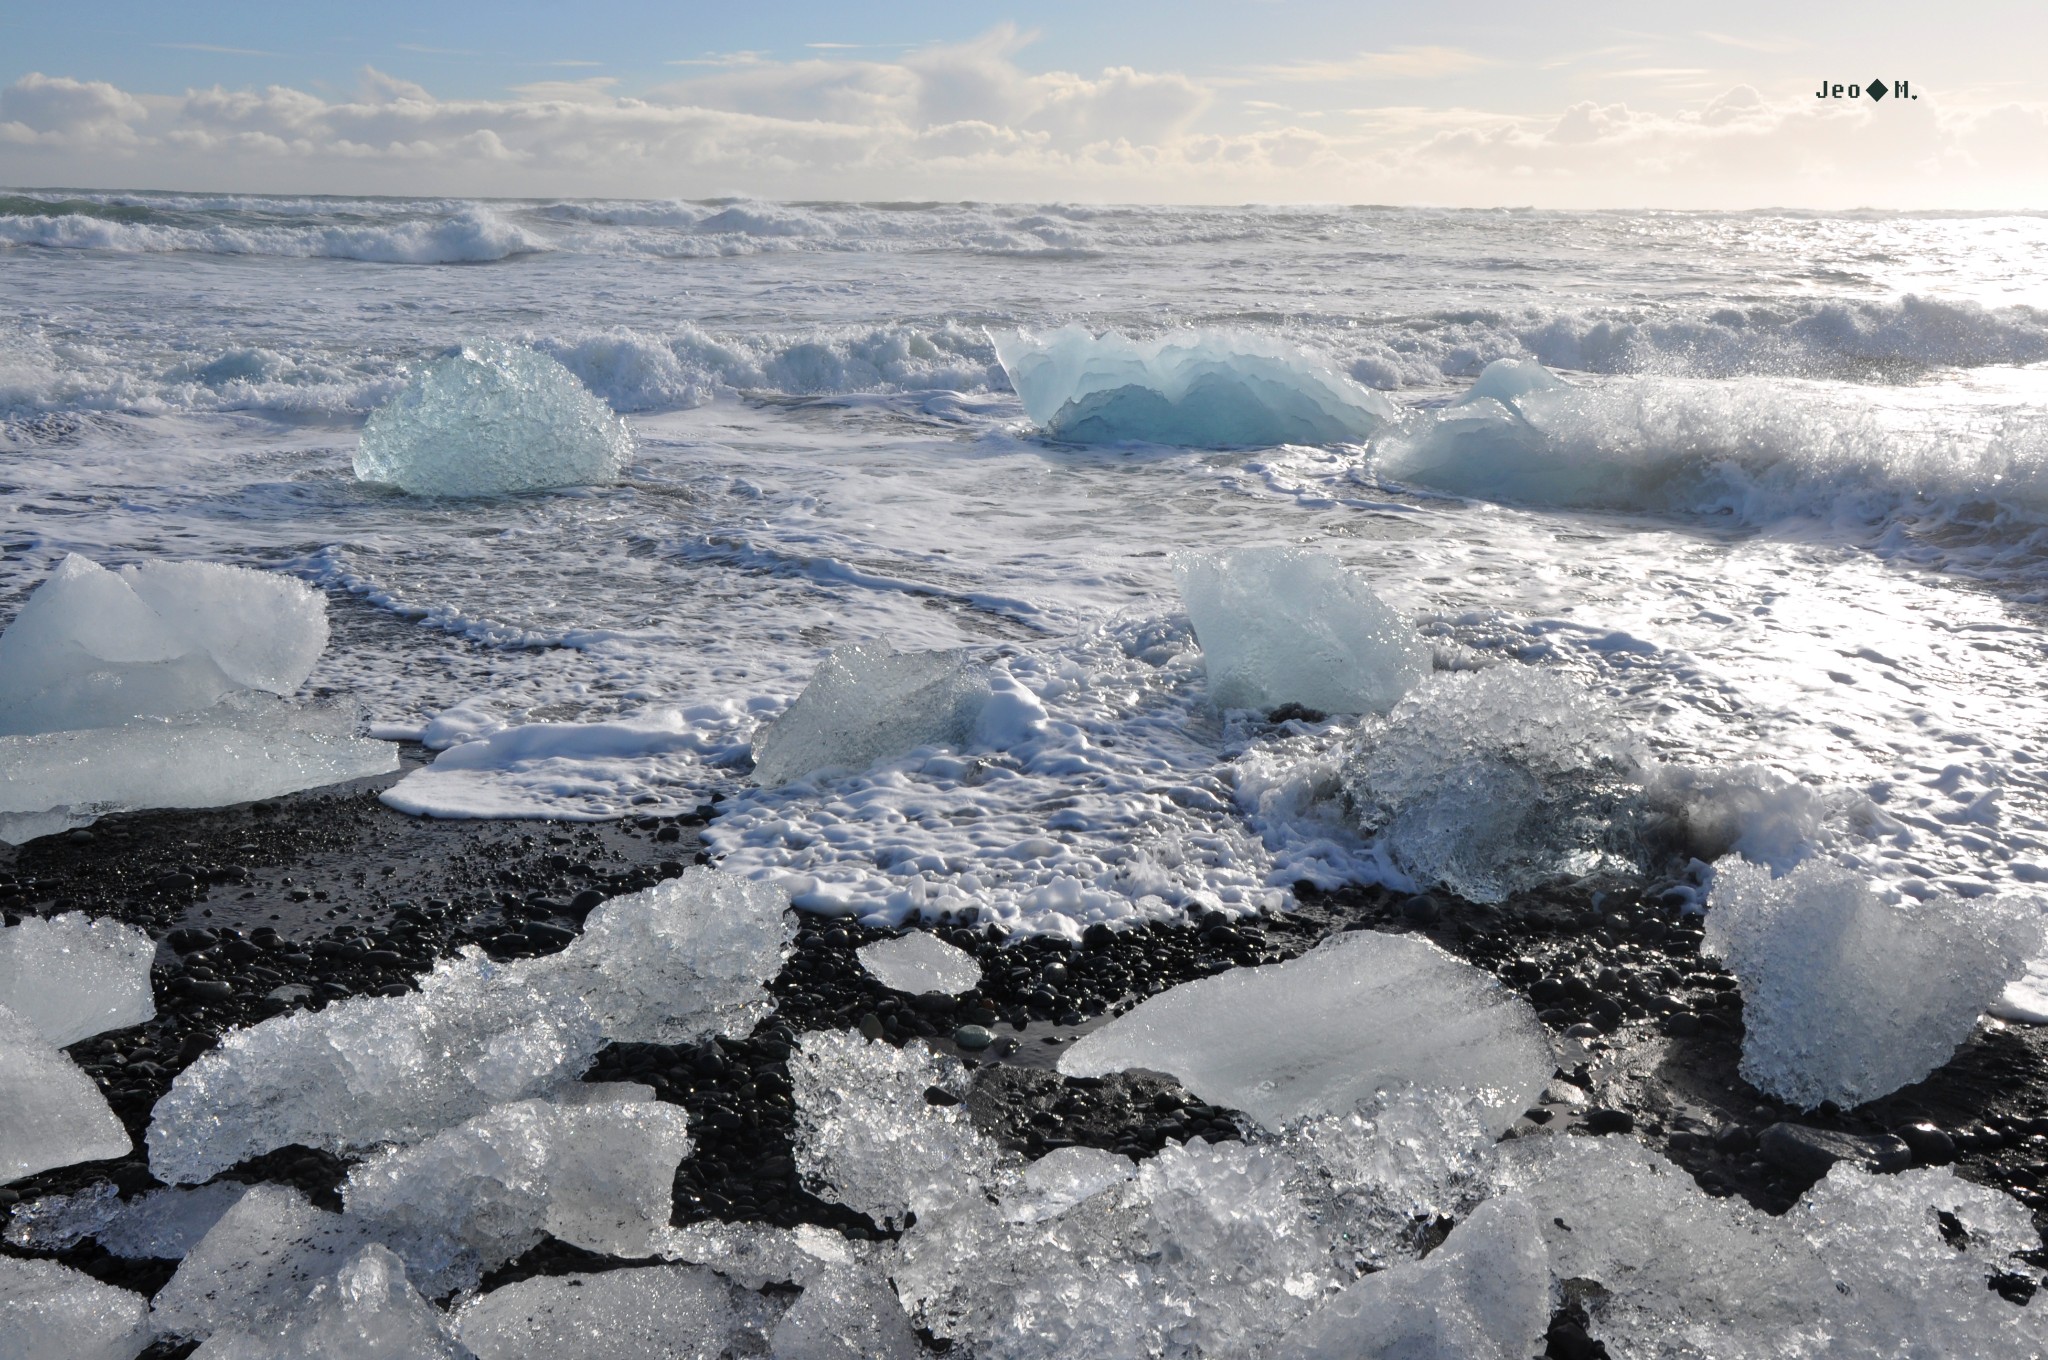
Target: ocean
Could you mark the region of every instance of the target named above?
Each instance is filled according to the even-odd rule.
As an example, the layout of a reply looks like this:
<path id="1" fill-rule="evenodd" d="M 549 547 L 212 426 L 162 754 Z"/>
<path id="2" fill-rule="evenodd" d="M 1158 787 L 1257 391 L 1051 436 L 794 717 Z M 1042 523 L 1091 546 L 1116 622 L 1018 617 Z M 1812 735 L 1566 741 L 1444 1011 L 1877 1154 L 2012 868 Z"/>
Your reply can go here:
<path id="1" fill-rule="evenodd" d="M 336 634 L 310 685 L 357 704 L 370 733 L 452 741 L 539 723 L 589 725 L 599 736 L 409 780 L 399 805 L 440 815 L 604 817 L 723 800 L 706 838 L 726 867 L 776 878 L 803 904 L 891 921 L 959 906 L 1024 931 L 1274 904 L 1293 882 L 1396 881 L 1401 872 L 1318 801 L 1348 724 L 1262 725 L 1212 708 L 1173 574 L 1177 557 L 1254 545 L 1307 545 L 1356 566 L 1452 667 L 1508 658 L 1568 673 L 1659 761 L 1703 772 L 1760 766 L 1809 791 L 1805 840 L 1913 895 L 2002 893 L 2048 877 L 2048 696 L 2039 684 L 2048 563 L 2048 219 L 2038 215 L 1597 212 L 287 198 L 34 191 L 0 197 L 1 614 L 74 551 L 108 564 L 198 558 L 287 572 L 327 592 Z M 1495 359 L 1536 359 L 1576 389 L 1536 449 L 1444 468 L 1401 459 L 1397 426 L 1364 442 L 1213 450 L 1048 441 L 1025 418 L 989 334 L 1073 325 L 1143 337 L 1181 329 L 1285 341 L 1426 420 Z M 483 338 L 528 345 L 558 360 L 628 420 L 638 448 L 619 485 L 491 499 L 414 498 L 356 481 L 350 462 L 362 420 L 450 347 Z M 900 651 L 966 647 L 1045 707 L 1040 735 L 995 778 L 952 758 L 767 792 L 746 779 L 748 747 L 835 645 L 886 642 Z"/>

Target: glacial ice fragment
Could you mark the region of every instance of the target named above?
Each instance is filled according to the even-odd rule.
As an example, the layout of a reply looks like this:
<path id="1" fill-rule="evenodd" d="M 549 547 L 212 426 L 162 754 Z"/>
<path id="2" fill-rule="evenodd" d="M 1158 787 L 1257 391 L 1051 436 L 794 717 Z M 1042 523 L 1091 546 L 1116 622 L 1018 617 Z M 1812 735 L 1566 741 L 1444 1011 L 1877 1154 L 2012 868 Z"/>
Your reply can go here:
<path id="1" fill-rule="evenodd" d="M 447 1319 L 423 1299 L 407 1279 L 401 1260 L 385 1247 L 374 1243 L 362 1247 L 327 1278 L 315 1281 L 292 1311 L 265 1327 L 247 1331 L 218 1331 L 194 1352 L 194 1360 L 474 1360 L 471 1352 L 454 1340 Z"/>
<path id="2" fill-rule="evenodd" d="M 1539 1352 L 1550 1316 L 1548 1260 L 1533 1212 L 1526 1203 L 1511 1198 L 1484 1202 L 1425 1260 L 1362 1276 L 1300 1323 L 1269 1354 L 1271 1360 L 1523 1360 Z"/>
<path id="3" fill-rule="evenodd" d="M 968 1344 L 983 1360 L 1064 1360 L 1079 1356 L 1247 1356 L 1263 1354 L 1335 1280 L 1318 1229 L 1289 1188 L 1290 1160 L 1275 1147 L 1198 1141 L 1169 1145 L 1130 1174 L 1094 1177 L 1072 1163 L 1020 1190 L 1009 1177 L 1000 1204 L 972 1194 L 920 1215 L 902 1239 L 893 1272 L 898 1291 L 919 1325 Z M 1050 1183 L 1061 1183 L 1082 1197 L 1063 1205 Z"/>
<path id="4" fill-rule="evenodd" d="M 1272 1131 L 1307 1116 L 1349 1112 L 1383 1089 L 1432 1086 L 1473 1096 L 1496 1136 L 1533 1102 L 1553 1067 L 1548 1037 L 1525 1001 L 1499 985 L 1497 980 L 1421 938 L 1362 931 L 1342 933 L 1289 962 L 1232 971 L 1173 987 L 1082 1038 L 1062 1055 L 1058 1070 L 1070 1076 L 1098 1076 L 1133 1068 L 1169 1072 L 1208 1102 L 1242 1110 Z"/>
<path id="5" fill-rule="evenodd" d="M 329 640 L 324 597 L 304 583 L 282 575 L 215 563 L 154 561 L 110 571 L 82 555 L 71 554 L 38 586 L 0 637 L 0 735 L 109 727 L 140 717 L 165 717 L 205 710 L 236 689 L 256 689 L 287 697 L 302 685 Z"/>
<path id="6" fill-rule="evenodd" d="M 616 482 L 634 452 L 633 437 L 623 421 L 558 361 L 526 347 L 485 340 L 471 343 L 434 363 L 391 402 L 367 419 L 354 458 L 354 473 L 361 481 L 387 484 L 416 495 L 477 496 Z"/>
<path id="7" fill-rule="evenodd" d="M 319 1012 L 299 1011 L 234 1031 L 177 1077 L 156 1108 L 148 1137 L 153 1171 L 167 1181 L 199 1182 L 249 1156 L 294 1142 L 344 1152 L 387 1142 L 413 1142 L 481 1114 L 491 1106 L 557 1092 L 585 1069 L 604 1040 L 688 1043 L 749 1029 L 769 1007 L 763 984 L 779 970 L 792 932 L 783 891 L 701 866 L 649 890 L 612 899 L 592 912 L 580 937 L 556 956 L 496 964 L 474 949 L 436 965 L 413 995 L 344 999 Z"/>
<path id="8" fill-rule="evenodd" d="M 53 1261 L 0 1257 L 0 1360 L 131 1360 L 150 1343 L 149 1301 L 139 1293 L 103 1284 L 82 1272 Z"/>
<path id="9" fill-rule="evenodd" d="M 341 1000 L 318 1012 L 298 1011 L 236 1030 L 179 1074 L 155 1108 L 147 1139 L 153 1172 L 168 1182 L 200 1182 L 250 1156 L 294 1143 L 341 1152 L 393 1141 L 412 1142 L 481 1113 L 492 1105 L 545 1093 L 580 1075 L 602 1043 L 598 1020 L 578 997 L 555 997 L 532 985 L 519 967 L 494 964 L 475 949 L 441 963 L 421 979 L 418 993 Z"/>
<path id="10" fill-rule="evenodd" d="M 914 994 L 933 992 L 958 995 L 978 985 L 983 972 L 973 956 L 924 931 L 912 931 L 902 936 L 869 944 L 855 951 L 861 967 L 889 989 Z"/>
<path id="11" fill-rule="evenodd" d="M 986 675 L 970 665 L 965 650 L 897 653 L 886 643 L 836 648 L 821 664 L 798 698 L 755 742 L 754 780 L 768 787 L 824 770 L 859 770 L 926 745 L 966 745 L 991 691 Z"/>
<path id="12" fill-rule="evenodd" d="M 685 1043 L 747 1032 L 772 1006 L 763 984 L 780 972 L 794 934 L 787 894 L 780 887 L 699 866 L 641 892 L 609 899 L 590 914 L 578 939 L 561 952 L 519 966 L 536 988 L 589 1005 L 606 1039 L 620 1042 Z"/>
<path id="13" fill-rule="evenodd" d="M 411 1147 L 387 1150 L 354 1167 L 343 1190 L 348 1213 L 398 1250 L 418 1286 L 434 1295 L 474 1287 L 481 1275 L 551 1236 L 590 1251 L 633 1258 L 653 1255 L 672 1212 L 675 1171 L 690 1147 L 685 1113 L 674 1105 L 650 1101 L 568 1106 L 530 1100 L 507 1104 Z"/>
<path id="14" fill-rule="evenodd" d="M 773 1360 L 921 1360 L 926 1355 L 896 1294 L 878 1270 L 863 1263 L 821 1267 L 804 1283 L 802 1295 L 777 1322 L 770 1339 Z"/>
<path id="15" fill-rule="evenodd" d="M 1740 1073 L 1758 1088 L 1806 1109 L 1831 1099 L 1846 1109 L 1887 1094 L 1943 1066 L 2040 945 L 2039 907 L 1986 898 L 1967 901 L 1945 895 L 1912 905 L 1876 890 L 1847 867 L 1815 859 L 1774 881 L 1766 869 L 1734 860 L 1718 864 L 1709 901 L 1704 951 L 1721 957 L 1742 985 L 1745 1031 Z"/>
<path id="16" fill-rule="evenodd" d="M 1358 747 L 1343 765 L 1342 780 L 1363 830 L 1377 835 L 1397 865 L 1420 882 L 1440 884 L 1468 900 L 1492 903 L 1552 879 L 1634 859 L 1640 847 L 1641 761 L 1621 720 L 1568 679 L 1533 667 L 1503 664 L 1481 671 L 1434 674 L 1399 703 L 1383 722 L 1363 727 Z"/>
<path id="17" fill-rule="evenodd" d="M 176 1272 L 154 1299 L 152 1319 L 160 1335 L 202 1340 L 217 1333 L 258 1333 L 286 1326 L 316 1286 L 332 1277 L 341 1265 L 365 1245 L 362 1225 L 311 1205 L 300 1191 L 278 1185 L 259 1185 L 249 1189 L 181 1260 Z"/>
<path id="18" fill-rule="evenodd" d="M 47 1169 L 125 1156 L 132 1148 L 132 1140 L 93 1081 L 26 1021 L 0 1005 L 0 1186 Z"/>
<path id="19" fill-rule="evenodd" d="M 154 562 L 111 572 L 74 553 L 38 588 L 0 638 L 0 840 L 17 843 L 90 822 L 105 812 L 126 808 L 218 806 L 396 770 L 396 747 L 354 737 L 352 716 L 331 708 L 293 708 L 276 699 L 300 687 L 329 639 L 324 597 L 286 576 L 209 563 Z"/>
<path id="20" fill-rule="evenodd" d="M 96 920 L 75 911 L 47 919 L 29 916 L 12 928 L 0 928 L 0 1004 L 31 1025 L 51 1046 L 60 1048 L 105 1031 L 143 1023 L 156 1015 L 149 973 L 156 949 L 144 933 L 111 920 Z"/>
<path id="21" fill-rule="evenodd" d="M 16 1205 L 5 1236 L 10 1244 L 41 1250 L 64 1250 L 89 1237 L 115 1257 L 176 1260 L 182 1258 L 244 1194 L 249 1187 L 235 1182 L 219 1182 L 196 1188 L 173 1187 L 154 1190 L 129 1200 L 120 1199 L 113 1184 L 99 1182 L 74 1194 L 45 1196 Z"/>
<path id="22" fill-rule="evenodd" d="M 1325 554 L 1299 548 L 1247 548 L 1214 556 L 1192 556 L 1177 563 L 1180 590 L 1201 645 L 1211 698 L 1218 707 L 1268 710 L 1293 703 L 1325 713 L 1385 713 L 1430 672 L 1431 654 L 1411 625 L 1374 595 L 1361 574 Z"/>
<path id="23" fill-rule="evenodd" d="M 1273 337 L 1237 330 L 1180 331 L 1137 342 L 1113 331 L 1098 336 L 1075 324 L 1041 337 L 1022 331 L 991 332 L 997 354 L 1031 420 L 1054 439 L 1086 444 L 1140 442 L 1210 448 L 1362 441 L 1399 413 L 1388 399 L 1354 382 L 1324 361 Z"/>
<path id="24" fill-rule="evenodd" d="M 969 1121 L 964 1105 L 934 1106 L 924 1096 L 934 1086 L 965 1097 L 965 1072 L 959 1063 L 919 1047 L 898 1049 L 851 1032 L 822 1031 L 802 1035 L 788 1064 L 797 1112 L 796 1161 L 808 1180 L 820 1185 L 820 1194 L 881 1221 L 902 1221 L 907 1210 L 923 1216 L 963 1196 L 976 1197 L 994 1174 L 998 1151 Z"/>
<path id="25" fill-rule="evenodd" d="M 2048 1356 L 2048 1324 L 2031 1308 L 2017 1308 L 1986 1286 L 1990 1275 L 2014 1268 L 2014 1253 L 2039 1243 L 2026 1210 L 2001 1192 L 1964 1183 L 1943 1167 L 1879 1176 L 1841 1162 L 1788 1213 L 1774 1220 L 1737 1200 L 1710 1200 L 1683 1171 L 1628 1139 L 1543 1137 L 1503 1144 L 1493 1173 L 1497 1192 L 1526 1201 L 1543 1236 L 1553 1282 L 1580 1281 L 1575 1291 L 1587 1302 L 1591 1333 L 1617 1356 L 1710 1355 L 1719 1360 L 1861 1360 L 1865 1357 Z"/>
<path id="26" fill-rule="evenodd" d="M 288 705 L 260 694 L 237 694 L 204 713 L 165 719 L 142 719 L 117 726 L 0 737 L 0 841 L 18 843 L 73 826 L 86 825 L 109 811 L 154 807 L 218 807 L 388 773 L 398 769 L 397 747 L 355 736 L 353 715 L 336 707 Z"/>
<path id="27" fill-rule="evenodd" d="M 774 1303 L 730 1284 L 711 1270 L 683 1264 L 530 1279 L 499 1288 L 465 1304 L 456 1318 L 460 1341 L 481 1360 L 722 1360 L 726 1357 L 766 1355 L 766 1336 L 778 1312 Z"/>

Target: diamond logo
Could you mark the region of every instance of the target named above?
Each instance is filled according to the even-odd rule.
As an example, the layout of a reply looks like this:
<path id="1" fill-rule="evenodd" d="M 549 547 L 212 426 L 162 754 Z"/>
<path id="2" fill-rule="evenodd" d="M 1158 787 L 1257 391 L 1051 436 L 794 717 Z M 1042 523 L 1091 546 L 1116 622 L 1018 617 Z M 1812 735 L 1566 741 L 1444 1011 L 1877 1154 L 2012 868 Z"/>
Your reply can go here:
<path id="1" fill-rule="evenodd" d="M 1874 78 L 1864 90 L 1874 102 L 1882 100 L 1888 92 L 1884 82 Z"/>

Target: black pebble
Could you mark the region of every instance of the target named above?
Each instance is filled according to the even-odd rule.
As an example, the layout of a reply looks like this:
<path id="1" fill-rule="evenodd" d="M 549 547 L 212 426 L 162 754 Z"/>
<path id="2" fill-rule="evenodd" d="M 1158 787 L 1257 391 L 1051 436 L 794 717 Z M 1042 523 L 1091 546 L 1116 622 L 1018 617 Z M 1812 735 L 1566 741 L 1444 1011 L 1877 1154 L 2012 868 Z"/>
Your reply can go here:
<path id="1" fill-rule="evenodd" d="M 1596 1106 L 1589 1109 L 1585 1117 L 1585 1127 L 1595 1134 L 1631 1133 L 1635 1126 L 1634 1117 L 1628 1112 L 1607 1107 Z"/>

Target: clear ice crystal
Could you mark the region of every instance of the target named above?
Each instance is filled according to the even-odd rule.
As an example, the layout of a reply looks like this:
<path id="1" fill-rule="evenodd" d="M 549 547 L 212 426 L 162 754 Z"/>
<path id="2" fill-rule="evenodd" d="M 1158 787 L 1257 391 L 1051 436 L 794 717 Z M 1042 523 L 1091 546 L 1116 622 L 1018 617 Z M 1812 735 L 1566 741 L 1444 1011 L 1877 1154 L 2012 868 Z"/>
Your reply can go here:
<path id="1" fill-rule="evenodd" d="M 156 948 L 143 932 L 111 920 L 96 920 L 74 911 L 46 919 L 29 915 L 12 928 L 0 928 L 0 1004 L 28 1023 L 51 1045 L 61 1048 L 96 1034 L 142 1023 L 156 1015 L 149 973 Z"/>
<path id="2" fill-rule="evenodd" d="M 316 1281 L 290 1313 L 255 1331 L 218 1331 L 194 1352 L 194 1360 L 473 1360 L 472 1353 L 453 1338 L 446 1317 L 426 1302 L 412 1286 L 397 1255 L 374 1242 L 359 1249 L 330 1276 Z"/>
<path id="3" fill-rule="evenodd" d="M 1168 1146 L 1133 1174 L 1102 1175 L 1109 1168 L 1088 1158 L 1069 1162 L 1033 1186 L 1011 1179 L 1001 1203 L 990 1204 L 987 1195 L 963 1196 L 926 1215 L 904 1235 L 894 1273 L 898 1290 L 918 1324 L 967 1346 L 982 1360 L 1066 1360 L 1070 1357 L 1245 1356 L 1277 1341 L 1335 1281 L 1314 1223 L 1287 1185 L 1292 1166 L 1277 1148 L 1200 1142 Z M 1061 1208 L 1058 1201 L 1093 1184 L 1100 1187 Z"/>
<path id="4" fill-rule="evenodd" d="M 494 1290 L 464 1304 L 457 1317 L 458 1336 L 478 1360 L 734 1360 L 769 1356 L 768 1334 L 780 1311 L 773 1301 L 733 1285 L 709 1269 L 688 1265 L 672 1265 L 529 1279 Z"/>
<path id="5" fill-rule="evenodd" d="M 580 998 L 596 1015 L 605 1038 L 621 1042 L 684 1043 L 747 1032 L 771 1009 L 764 983 L 780 971 L 794 936 L 785 889 L 700 866 L 641 892 L 608 900 L 589 914 L 580 937 L 559 953 L 522 966 L 537 988 L 565 998 Z"/>
<path id="6" fill-rule="evenodd" d="M 1289 963 L 1234 970 L 1173 987 L 1080 1039 L 1059 1058 L 1060 1072 L 1091 1077 L 1138 1067 L 1171 1073 L 1208 1102 L 1242 1110 L 1272 1131 L 1309 1116 L 1349 1113 L 1384 1090 L 1432 1086 L 1470 1095 L 1496 1136 L 1533 1102 L 1553 1067 L 1548 1037 L 1526 1001 L 1505 989 L 1493 976 L 1455 958 L 1423 938 L 1361 931 L 1341 933 Z"/>
<path id="7" fill-rule="evenodd" d="M 1113 330 L 1098 336 L 1077 324 L 1041 337 L 1022 331 L 991 332 L 997 354 L 1030 419 L 1052 438 L 1084 444 L 1139 442 L 1207 448 L 1362 442 L 1399 413 L 1387 398 L 1358 384 L 1326 362 L 1274 337 L 1241 330 L 1179 330 L 1148 340 L 1132 340 Z"/>
<path id="8" fill-rule="evenodd" d="M 1187 557 L 1177 564 L 1180 591 L 1202 647 L 1210 694 L 1217 707 L 1267 710 L 1292 703 L 1325 713 L 1385 713 L 1430 672 L 1432 654 L 1411 625 L 1376 596 L 1360 573 L 1326 554 L 1293 547 L 1243 549 L 1218 555 Z"/>
<path id="9" fill-rule="evenodd" d="M 17 1205 L 7 1228 L 6 1240 L 14 1245 L 41 1250 L 64 1250 L 89 1237 L 111 1254 L 130 1259 L 181 1259 L 249 1189 L 237 1182 L 219 1182 L 195 1188 L 173 1187 L 154 1190 L 129 1200 L 121 1200 L 113 1184 L 99 1182 L 74 1194 L 47 1196 Z"/>
<path id="10" fill-rule="evenodd" d="M 226 1034 L 219 1045 L 182 1071 L 156 1106 L 147 1136 L 152 1171 L 166 1182 L 199 1182 L 251 1156 L 293 1143 L 340 1152 L 421 1139 L 501 1103 L 546 1093 L 580 1075 L 603 1042 L 597 1018 L 580 998 L 555 996 L 531 983 L 522 968 L 493 963 L 473 947 L 422 976 L 418 993 L 346 999 L 318 1011 L 298 1011 Z"/>
<path id="11" fill-rule="evenodd" d="M 1740 981 L 1744 1002 L 1743 1076 L 1760 1089 L 1807 1109 L 1830 1099 L 1846 1109 L 1889 1093 L 1944 1065 L 2041 944 L 2040 909 L 1991 898 L 1963 900 L 1945 894 L 1914 904 L 1875 889 L 1851 868 L 1815 859 L 1774 880 L 1764 867 L 1726 860 L 1714 872 L 1703 949 L 1721 958 Z"/>
<path id="12" fill-rule="evenodd" d="M 654 1255 L 669 1222 L 676 1169 L 691 1147 L 683 1110 L 660 1102 L 619 1102 L 565 1106 L 532 1099 L 502 1106 L 415 1146 L 382 1152 L 351 1169 L 344 1191 L 348 1213 L 400 1252 L 418 1285 L 434 1295 L 475 1286 L 482 1273 L 510 1260 L 549 1236 L 591 1251 L 634 1258 Z"/>
<path id="13" fill-rule="evenodd" d="M 821 1195 L 880 1221 L 904 1222 L 907 1210 L 922 1217 L 964 1196 L 973 1199 L 993 1182 L 998 1156 L 995 1146 L 974 1129 L 963 1105 L 932 1105 L 924 1096 L 934 1086 L 964 1098 L 968 1082 L 962 1064 L 917 1045 L 900 1050 L 853 1032 L 824 1031 L 802 1035 L 788 1064 L 797 1112 L 796 1161 Z"/>
<path id="14" fill-rule="evenodd" d="M 1632 860 L 1639 854 L 1641 761 L 1627 727 L 1591 695 L 1560 674 L 1508 663 L 1481 671 L 1434 674 L 1399 703 L 1383 722 L 1368 724 L 1341 774 L 1361 827 L 1376 836 L 1396 864 L 1419 882 L 1440 884 L 1470 901 L 1495 902 L 1558 877 Z"/>
<path id="15" fill-rule="evenodd" d="M 218 1333 L 256 1335 L 286 1327 L 314 1290 L 366 1244 L 361 1224 L 313 1206 L 297 1189 L 260 1184 L 248 1190 L 183 1258 L 171 1279 L 155 1297 L 152 1318 L 160 1335 L 202 1340 Z"/>
<path id="16" fill-rule="evenodd" d="M 131 1138 L 92 1079 L 26 1021 L 0 1005 L 0 1186 L 48 1169 L 125 1156 L 132 1148 Z"/>
<path id="17" fill-rule="evenodd" d="M 420 1140 L 499 1104 L 556 1093 L 583 1072 L 604 1041 L 687 1042 L 749 1030 L 769 1006 L 762 984 L 780 969 L 792 932 L 783 891 L 707 868 L 695 868 L 650 890 L 609 900 L 590 914 L 583 935 L 556 956 L 496 964 L 474 948 L 435 966 L 412 995 L 342 1000 L 319 1012 L 299 1011 L 232 1032 L 183 1072 L 157 1105 L 148 1135 L 152 1169 L 165 1181 L 197 1182 L 258 1153 L 294 1142 L 339 1152 Z"/>
<path id="18" fill-rule="evenodd" d="M 927 745 L 967 745 L 992 691 L 984 670 L 971 665 L 965 650 L 899 653 L 885 643 L 837 647 L 826 657 L 800 695 L 755 741 L 753 777 L 758 784 L 771 787 L 826 770 L 861 770 Z"/>
<path id="19" fill-rule="evenodd" d="M 872 1268 L 861 1263 L 819 1267 L 803 1285 L 803 1293 L 776 1324 L 770 1341 L 774 1360 L 923 1360 L 925 1353 L 898 1298 L 885 1278 Z"/>
<path id="20" fill-rule="evenodd" d="M 255 689 L 287 697 L 300 687 L 329 641 L 325 599 L 302 581 L 274 573 L 205 562 L 149 562 L 110 571 L 82 555 L 71 554 L 38 586 L 0 637 L 0 735 L 114 726 L 139 717 L 164 717 L 205 710 L 236 689 Z"/>
<path id="21" fill-rule="evenodd" d="M 933 992 L 955 995 L 971 990 L 979 983 L 983 972 L 973 956 L 925 931 L 912 931 L 901 936 L 863 946 L 855 952 L 861 967 L 888 989 L 914 994 Z"/>
<path id="22" fill-rule="evenodd" d="M 1268 1353 L 1268 1360 L 1524 1360 L 1539 1353 L 1550 1317 L 1548 1259 L 1534 1214 L 1524 1201 L 1501 1198 L 1481 1204 L 1428 1259 L 1363 1276 L 1325 1302 Z"/>
<path id="23" fill-rule="evenodd" d="M 530 348 L 493 341 L 471 342 L 429 366 L 393 401 L 367 418 L 354 459 L 354 474 L 362 481 L 390 485 L 419 496 L 480 496 L 615 482 L 634 454 L 634 439 L 624 422 L 561 363 Z"/>
<path id="24" fill-rule="evenodd" d="M 0 1257 L 0 1360 L 131 1360 L 150 1343 L 149 1301 L 141 1294 L 101 1283 L 82 1272 L 53 1261 Z"/>
<path id="25" fill-rule="evenodd" d="M 1496 1191 L 1527 1202 L 1543 1236 L 1554 1285 L 1570 1285 L 1588 1309 L 1591 1332 L 1617 1356 L 1711 1356 L 1719 1360 L 1857 1360 L 1869 1358 L 2048 1355 L 2048 1324 L 2032 1307 L 2018 1308 L 1986 1286 L 1991 1275 L 2016 1268 L 2014 1253 L 2039 1244 L 2029 1214 L 2006 1195 L 1960 1181 L 1948 1169 L 1928 1168 L 1882 1177 L 1841 1162 L 1783 1218 L 1773 1219 L 1736 1200 L 1708 1199 L 1685 1172 L 1626 1138 L 1537 1137 L 1504 1144 L 1493 1172 Z"/>
<path id="26" fill-rule="evenodd" d="M 0 841 L 16 844 L 93 821 L 108 812 L 131 809 L 219 807 L 394 772 L 398 767 L 397 746 L 356 736 L 354 711 L 339 705 L 290 705 L 257 692 L 232 694 L 207 712 L 162 719 L 143 719 L 117 726 L 0 737 Z"/>

